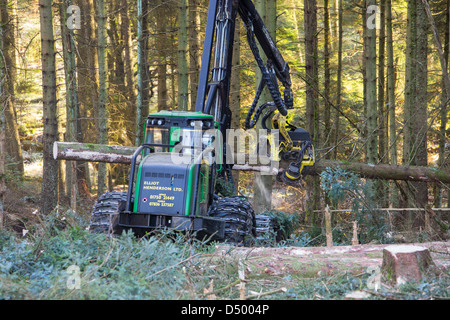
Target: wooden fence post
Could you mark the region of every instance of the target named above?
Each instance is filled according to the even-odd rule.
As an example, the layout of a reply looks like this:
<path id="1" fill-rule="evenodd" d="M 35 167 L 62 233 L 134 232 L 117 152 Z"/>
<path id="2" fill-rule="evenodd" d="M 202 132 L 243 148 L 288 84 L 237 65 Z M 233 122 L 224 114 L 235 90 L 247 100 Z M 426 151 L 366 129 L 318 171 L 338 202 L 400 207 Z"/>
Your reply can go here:
<path id="1" fill-rule="evenodd" d="M 358 226 L 357 225 L 357 221 L 355 221 L 357 220 L 353 221 L 353 230 L 352 245 L 358 245 L 359 243 L 357 230 Z"/>
<path id="2" fill-rule="evenodd" d="M 331 222 L 331 214 L 328 204 L 325 209 L 325 219 L 326 237 L 326 242 L 328 247 L 334 246 L 333 245 L 332 231 Z"/>

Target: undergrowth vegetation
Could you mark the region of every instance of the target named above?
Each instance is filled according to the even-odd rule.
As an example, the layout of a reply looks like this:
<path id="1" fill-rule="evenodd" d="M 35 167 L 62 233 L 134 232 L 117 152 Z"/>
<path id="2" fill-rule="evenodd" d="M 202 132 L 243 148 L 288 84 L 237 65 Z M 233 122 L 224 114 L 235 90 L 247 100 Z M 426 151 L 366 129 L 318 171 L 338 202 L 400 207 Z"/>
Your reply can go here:
<path id="1" fill-rule="evenodd" d="M 331 276 L 319 276 L 309 277 L 296 273 L 277 275 L 251 272 L 249 258 L 216 253 L 216 243 L 207 243 L 189 238 L 181 234 L 165 231 L 147 237 L 137 238 L 130 231 L 112 239 L 102 234 L 92 234 L 87 231 L 82 218 L 71 212 L 63 214 L 52 214 L 43 219 L 41 225 L 23 236 L 5 231 L 0 231 L 0 299 L 96 299 L 156 299 L 240 299 L 242 292 L 240 288 L 243 266 L 246 274 L 245 296 L 256 298 L 259 294 L 273 291 L 269 296 L 262 295 L 260 299 L 343 299 L 348 292 L 367 288 L 367 281 L 371 275 L 368 271 L 357 275 L 346 272 L 338 273 Z M 402 299 L 427 299 L 433 297 L 448 297 L 449 278 L 448 274 L 432 283 L 409 284 L 394 296 L 401 295 Z M 286 244 L 308 245 L 308 237 L 293 236 L 278 242 L 280 246 Z M 380 292 L 373 299 L 391 298 L 388 294 Z"/>
<path id="2" fill-rule="evenodd" d="M 180 266 L 181 262 L 192 255 L 191 247 L 179 245 L 175 242 L 162 240 L 154 237 L 136 240 L 132 234 L 125 234 L 114 239 L 109 239 L 100 234 L 91 234 L 84 230 L 73 228 L 33 241 L 19 240 L 10 235 L 2 235 L 0 246 L 2 253 L 0 257 L 0 296 L 6 299 L 134 299 L 138 298 L 157 299 L 182 298 L 186 279 Z"/>

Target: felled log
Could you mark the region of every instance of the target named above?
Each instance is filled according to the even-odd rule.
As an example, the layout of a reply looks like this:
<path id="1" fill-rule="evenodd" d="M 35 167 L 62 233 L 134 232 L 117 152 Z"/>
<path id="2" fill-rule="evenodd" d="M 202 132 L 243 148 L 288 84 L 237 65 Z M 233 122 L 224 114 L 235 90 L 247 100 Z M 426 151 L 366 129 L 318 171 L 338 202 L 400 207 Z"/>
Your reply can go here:
<path id="1" fill-rule="evenodd" d="M 355 162 L 349 162 L 329 160 L 319 160 L 312 169 L 311 174 L 319 174 L 328 167 L 334 168 L 339 167 L 345 170 L 356 173 L 365 178 L 389 180 L 403 180 L 429 182 L 435 182 L 450 183 L 450 170 L 442 170 L 430 167 L 414 166 L 405 166 L 386 164 L 374 164 Z"/>
<path id="2" fill-rule="evenodd" d="M 381 270 L 382 276 L 382 280 L 390 284 L 399 285 L 411 281 L 419 282 L 426 276 L 428 272 L 433 272 L 435 269 L 435 265 L 431 257 L 429 250 L 425 247 L 413 245 L 393 245 L 383 249 L 383 257 Z"/>
<path id="3" fill-rule="evenodd" d="M 248 270 L 250 274 L 247 278 L 251 277 L 251 274 L 268 274 L 281 277 L 288 275 L 294 275 L 307 278 L 335 275 L 341 275 L 347 272 L 354 275 L 360 275 L 366 273 L 372 274 L 366 283 L 368 290 L 382 289 L 381 268 L 384 249 L 393 246 L 386 244 L 368 244 L 328 247 L 324 246 L 304 247 L 233 247 L 223 244 L 218 244 L 214 252 L 214 256 L 224 260 L 229 258 L 233 261 L 244 259 L 249 262 Z M 450 242 L 434 242 L 415 244 L 428 249 L 438 270 L 444 270 L 448 264 L 448 255 L 446 251 L 450 243 Z"/>
<path id="4" fill-rule="evenodd" d="M 89 161 L 94 162 L 116 163 L 127 164 L 131 164 L 132 156 L 137 148 L 133 147 L 112 145 L 95 144 L 71 142 L 60 142 L 58 141 L 54 143 L 53 150 L 53 155 L 55 160 Z M 277 168 L 270 168 L 272 167 L 256 164 L 238 164 L 234 165 L 233 170 L 246 171 L 259 171 L 268 174 L 276 175 L 279 171 Z"/>
<path id="5" fill-rule="evenodd" d="M 371 164 L 355 162 L 348 162 L 328 160 L 318 160 L 311 169 L 310 174 L 315 175 L 319 174 L 330 166 L 332 168 L 339 167 L 345 170 L 358 173 L 361 177 L 388 180 L 403 180 L 429 182 L 435 182 L 450 183 L 450 171 L 428 167 L 410 166 L 405 166 L 382 164 Z M 86 161 L 116 163 L 130 164 L 132 155 L 137 148 L 133 147 L 67 142 L 55 142 L 53 151 L 55 160 L 82 160 Z M 258 164 L 235 164 L 233 170 L 246 170 L 277 173 L 279 170 Z M 278 168 L 288 168 L 289 162 L 287 161 L 281 161 Z"/>
<path id="6" fill-rule="evenodd" d="M 92 144 L 88 143 L 66 142 L 55 142 L 53 148 L 53 155 L 55 160 L 65 160 L 86 161 L 95 162 L 116 163 L 131 164 L 131 159 L 133 154 L 137 148 L 135 147 L 120 146 L 114 145 Z"/>

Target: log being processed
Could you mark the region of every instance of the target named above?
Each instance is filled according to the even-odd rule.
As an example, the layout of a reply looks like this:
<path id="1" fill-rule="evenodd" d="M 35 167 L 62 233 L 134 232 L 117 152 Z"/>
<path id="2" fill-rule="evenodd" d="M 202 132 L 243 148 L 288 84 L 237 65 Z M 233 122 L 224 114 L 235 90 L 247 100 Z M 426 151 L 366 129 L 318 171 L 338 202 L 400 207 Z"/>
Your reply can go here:
<path id="1" fill-rule="evenodd" d="M 315 164 L 311 169 L 310 174 L 316 175 L 329 168 L 339 167 L 343 169 L 360 175 L 361 177 L 373 179 L 414 181 L 450 183 L 450 170 L 419 166 L 407 166 L 384 164 L 375 164 L 355 162 L 349 162 L 329 160 L 317 160 Z M 114 163 L 130 164 L 133 153 L 138 148 L 132 147 L 109 145 L 93 144 L 70 142 L 55 142 L 53 151 L 55 159 L 60 160 L 88 161 Z M 257 171 L 273 172 L 273 174 L 277 174 L 279 170 L 274 170 L 269 167 L 258 165 L 246 164 L 244 165 L 235 165 L 232 170 Z M 285 167 L 286 163 L 281 163 L 279 167 Z"/>

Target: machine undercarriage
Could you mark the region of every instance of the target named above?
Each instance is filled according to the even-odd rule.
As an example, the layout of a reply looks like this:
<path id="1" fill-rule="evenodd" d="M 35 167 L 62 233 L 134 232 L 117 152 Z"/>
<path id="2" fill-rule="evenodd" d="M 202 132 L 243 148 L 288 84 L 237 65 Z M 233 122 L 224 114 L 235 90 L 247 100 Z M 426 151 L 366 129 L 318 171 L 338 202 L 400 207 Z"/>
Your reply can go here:
<path id="1" fill-rule="evenodd" d="M 236 244 L 250 245 L 257 238 L 274 231 L 273 223 L 269 217 L 261 214 L 256 215 L 249 201 L 244 197 L 237 195 L 231 173 L 232 163 L 227 163 L 227 140 L 231 122 L 231 111 L 229 107 L 229 94 L 234 31 L 238 13 L 246 26 L 248 42 L 262 75 L 255 97 L 245 120 L 245 129 L 251 130 L 259 123 L 261 128 L 267 132 L 268 137 L 276 133 L 278 138 L 276 144 L 269 138 L 271 161 L 287 160 L 291 161 L 287 169 L 281 172 L 279 178 L 288 183 L 298 182 L 308 173 L 308 169 L 314 164 L 314 152 L 309 133 L 285 120 L 289 110 L 295 108 L 288 64 L 284 60 L 253 4 L 250 0 L 210 0 L 208 16 L 195 112 L 163 111 L 148 115 L 143 143 L 133 155 L 128 192 L 110 192 L 100 197 L 94 207 L 90 225 L 90 231 L 116 234 L 125 229 L 132 229 L 137 235 L 144 235 L 150 231 L 165 228 L 194 233 L 203 238 L 207 237 Z M 260 94 L 266 86 L 273 101 L 259 104 Z M 257 41 L 268 59 L 264 63 L 257 46 Z M 231 196 L 222 193 L 224 186 L 235 194 Z M 282 95 L 279 84 L 284 88 Z"/>

